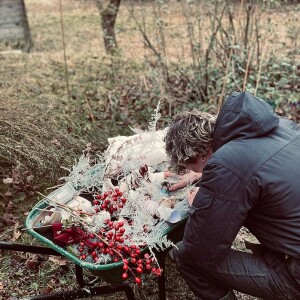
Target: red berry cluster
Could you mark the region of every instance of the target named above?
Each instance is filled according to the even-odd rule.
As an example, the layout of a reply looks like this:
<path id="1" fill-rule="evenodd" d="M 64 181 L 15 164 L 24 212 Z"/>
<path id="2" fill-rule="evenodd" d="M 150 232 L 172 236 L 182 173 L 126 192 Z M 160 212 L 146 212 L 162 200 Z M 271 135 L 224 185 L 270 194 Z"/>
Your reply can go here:
<path id="1" fill-rule="evenodd" d="M 111 261 L 116 262 L 123 260 L 124 265 L 123 266 L 125 273 L 121 274 L 124 280 L 129 277 L 128 270 L 133 275 L 137 284 L 141 284 L 142 280 L 139 276 L 146 272 L 150 272 L 160 277 L 162 271 L 157 265 L 155 259 L 150 257 L 149 253 L 145 253 L 141 259 L 142 252 L 142 248 L 133 244 L 129 246 L 126 242 L 130 240 L 124 238 L 125 230 L 123 221 L 114 221 L 106 220 L 106 227 L 101 229 L 98 234 L 90 233 L 78 244 L 79 259 L 84 260 L 91 258 L 94 262 L 98 262 L 99 258 L 102 254 L 106 254 L 111 257 Z"/>
<path id="2" fill-rule="evenodd" d="M 126 230 L 123 228 L 124 222 L 120 221 L 113 222 L 111 221 L 107 221 L 107 226 L 106 231 L 103 227 L 98 234 L 89 233 L 78 245 L 79 259 L 84 260 L 91 258 L 94 262 L 98 262 L 99 258 L 102 254 L 108 254 L 113 262 L 123 261 L 123 269 L 125 272 L 121 275 L 124 280 L 129 277 L 128 271 L 133 275 L 137 284 L 143 283 L 140 277 L 143 273 L 150 272 L 156 276 L 160 276 L 162 271 L 157 265 L 155 259 L 150 257 L 149 253 L 145 253 L 141 259 L 142 251 L 141 247 L 134 245 L 127 245 L 123 236 Z"/>
<path id="3" fill-rule="evenodd" d="M 123 194 L 119 189 L 117 186 L 114 191 L 109 191 L 105 192 L 102 194 L 98 194 L 94 195 L 93 206 L 94 204 L 94 209 L 96 213 L 100 211 L 107 211 L 111 214 L 118 211 L 119 209 L 123 208 L 123 207 L 127 200 L 123 195 Z"/>
<path id="4" fill-rule="evenodd" d="M 127 259 L 123 259 L 123 270 L 126 272 L 121 275 L 124 280 L 128 278 L 128 271 L 130 271 L 134 277 L 134 279 L 137 284 L 142 284 L 142 279 L 138 276 L 144 274 L 142 273 L 150 272 L 156 276 L 160 276 L 162 272 L 162 271 L 159 267 L 155 267 L 156 263 L 155 259 L 150 257 L 149 253 L 145 253 L 142 260 L 139 254 L 136 256 L 137 251 L 135 251 L 140 249 L 139 248 L 133 245 L 129 248 L 132 249 L 131 259 L 130 261 Z M 140 253 L 139 251 L 137 252 Z"/>
<path id="5" fill-rule="evenodd" d="M 79 244 L 78 250 L 80 254 L 78 258 L 85 260 L 91 254 L 93 261 L 98 262 L 100 254 L 109 254 L 111 257 L 113 262 L 118 262 L 123 258 L 121 253 L 123 249 L 124 238 L 123 236 L 125 232 L 124 225 L 124 221 L 114 221 L 106 220 L 106 226 L 100 229 L 100 231 L 96 234 L 92 233 L 88 233 L 82 240 Z"/>
<path id="6" fill-rule="evenodd" d="M 91 260 L 95 262 L 98 262 L 101 255 L 105 254 L 110 256 L 112 262 L 123 261 L 123 269 L 125 272 L 121 275 L 124 280 L 129 277 L 129 272 L 133 275 L 136 283 L 141 285 L 142 281 L 141 276 L 144 272 L 149 272 L 158 276 L 160 276 L 162 271 L 157 265 L 156 260 L 147 253 L 142 256 L 142 249 L 143 247 L 132 244 L 131 245 L 130 236 L 126 234 L 126 230 L 124 227 L 124 222 L 132 223 L 129 221 L 116 221 L 106 220 L 104 226 L 96 233 L 87 233 L 80 242 L 78 246 L 79 258 L 82 260 Z M 108 191 L 102 194 L 98 194 L 94 196 L 93 204 L 96 213 L 102 210 L 106 210 L 111 214 L 118 211 L 126 203 L 126 199 L 118 188 L 113 191 Z"/>

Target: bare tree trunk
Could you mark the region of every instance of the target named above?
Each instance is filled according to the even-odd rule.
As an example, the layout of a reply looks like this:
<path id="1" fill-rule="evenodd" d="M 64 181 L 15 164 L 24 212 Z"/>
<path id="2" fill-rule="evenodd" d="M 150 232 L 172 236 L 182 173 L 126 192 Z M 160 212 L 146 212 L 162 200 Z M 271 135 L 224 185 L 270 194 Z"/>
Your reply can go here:
<path id="1" fill-rule="evenodd" d="M 22 0 L 21 3 L 23 10 L 23 24 L 25 36 L 26 41 L 26 45 L 25 50 L 26 52 L 30 52 L 32 47 L 33 47 L 33 43 L 30 29 L 28 20 L 27 13 L 25 5 L 24 0 Z"/>
<path id="2" fill-rule="evenodd" d="M 106 53 L 109 54 L 114 54 L 116 51 L 118 47 L 116 39 L 115 30 L 115 24 L 117 16 L 121 2 L 121 0 L 110 0 L 108 6 L 104 8 L 101 2 L 101 0 L 96 0 L 96 4 L 100 14 L 101 18 L 101 25 L 103 32 L 104 44 Z"/>

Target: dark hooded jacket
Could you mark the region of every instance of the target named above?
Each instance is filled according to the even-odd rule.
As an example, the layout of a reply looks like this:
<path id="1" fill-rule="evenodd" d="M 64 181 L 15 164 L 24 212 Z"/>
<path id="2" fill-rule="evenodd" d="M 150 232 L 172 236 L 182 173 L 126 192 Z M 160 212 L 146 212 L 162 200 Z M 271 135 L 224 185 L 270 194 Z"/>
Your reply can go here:
<path id="1" fill-rule="evenodd" d="M 300 131 L 298 126 L 293 122 L 287 119 L 278 117 L 266 102 L 247 93 L 233 93 L 226 101 L 217 119 L 213 139 L 213 153 L 203 171 L 202 181 L 198 192 L 189 211 L 189 216 L 184 235 L 184 257 L 194 259 L 206 266 L 217 264 L 228 252 L 238 232 L 242 226 L 247 227 L 263 246 L 300 260 Z"/>

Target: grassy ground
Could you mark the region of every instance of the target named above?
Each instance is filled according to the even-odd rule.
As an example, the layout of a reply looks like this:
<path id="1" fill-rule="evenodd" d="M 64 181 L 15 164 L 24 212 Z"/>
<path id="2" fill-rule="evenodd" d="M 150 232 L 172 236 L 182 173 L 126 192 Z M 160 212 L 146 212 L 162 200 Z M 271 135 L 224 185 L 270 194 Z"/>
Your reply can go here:
<path id="1" fill-rule="evenodd" d="M 92 142 L 94 151 L 104 149 L 107 144 L 107 137 L 123 134 L 127 135 L 132 133 L 130 127 L 145 128 L 159 99 L 163 98 L 166 100 L 162 106 L 162 116 L 160 126 L 164 125 L 176 111 L 196 106 L 208 110 L 217 111 L 216 105 L 204 105 L 193 98 L 182 97 L 182 91 L 188 91 L 186 87 L 179 85 L 175 93 L 169 94 L 161 79 L 161 72 L 157 67 L 157 63 L 144 45 L 137 25 L 130 14 L 131 4 L 126 2 L 121 6 L 116 27 L 117 38 L 120 48 L 120 56 L 112 58 L 105 55 L 100 27 L 99 14 L 92 1 L 63 0 L 63 14 L 69 86 L 68 96 L 58 1 L 46 0 L 27 0 L 26 3 L 34 46 L 30 54 L 11 51 L 10 47 L 1 46 L 0 59 L 0 197 L 0 240 L 23 242 L 29 244 L 38 244 L 22 228 L 27 214 L 38 199 L 37 192 L 50 193 L 45 189 L 60 183 L 59 178 L 67 173 L 61 166 L 70 167 L 85 147 L 86 143 Z M 67 261 L 30 254 L 10 253 L 2 251 L 0 258 L 0 300 L 62 290 L 75 287 L 75 277 L 73 266 Z M 165 44 L 168 63 L 181 61 L 183 65 L 191 62 L 188 39 L 185 28 L 186 23 L 180 4 L 174 2 L 166 11 L 165 19 L 168 24 Z M 289 7 L 284 10 L 280 8 L 271 12 L 272 20 L 276 35 L 269 36 L 270 42 L 276 41 L 268 55 L 287 55 L 289 41 L 288 30 L 299 15 L 299 10 Z M 173 263 L 167 259 L 167 289 L 168 299 L 196 299 L 177 272 Z M 157 299 L 156 283 L 149 278 L 141 288 L 134 287 L 138 299 Z M 149 35 L 155 40 L 157 35 L 154 18 L 149 14 L 146 21 L 151 25 Z M 299 121 L 299 109 L 287 107 L 282 111 Z M 121 295 L 106 296 L 98 299 L 120 299 Z M 135 14 L 140 16 L 143 11 L 139 6 L 134 6 Z M 254 300 L 255 298 L 238 294 L 239 299 Z M 236 244 L 242 245 L 243 234 Z M 207 26 L 208 20 L 203 19 L 203 27 Z M 180 97 L 174 97 L 181 91 Z M 149 10 L 154 8 L 149 3 Z"/>

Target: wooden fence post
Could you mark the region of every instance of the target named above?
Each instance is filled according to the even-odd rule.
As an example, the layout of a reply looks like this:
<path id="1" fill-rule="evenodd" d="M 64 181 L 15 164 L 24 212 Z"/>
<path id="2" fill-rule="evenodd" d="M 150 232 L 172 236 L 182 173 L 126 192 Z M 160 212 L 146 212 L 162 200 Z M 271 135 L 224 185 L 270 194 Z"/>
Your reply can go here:
<path id="1" fill-rule="evenodd" d="M 24 51 L 30 52 L 33 45 L 30 29 L 25 6 L 24 0 L 0 0 L 0 42 L 9 43 L 16 43 L 15 47 L 20 48 Z"/>

